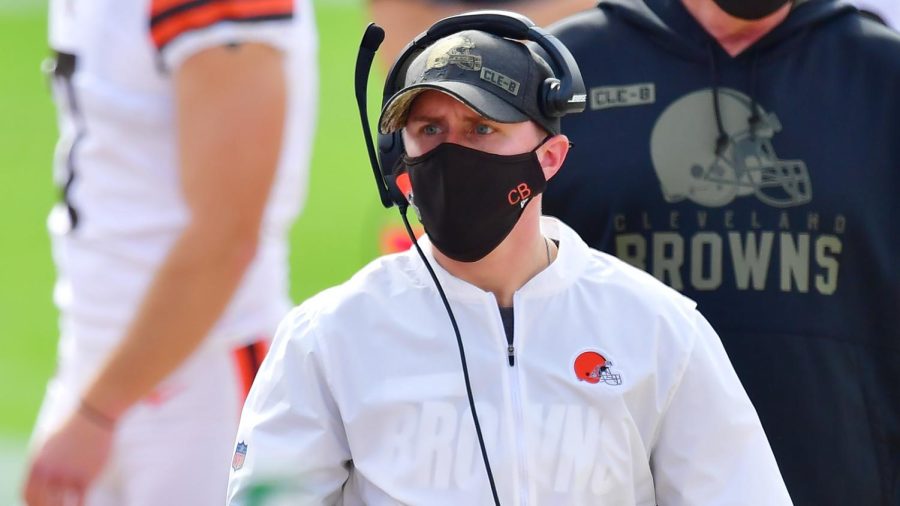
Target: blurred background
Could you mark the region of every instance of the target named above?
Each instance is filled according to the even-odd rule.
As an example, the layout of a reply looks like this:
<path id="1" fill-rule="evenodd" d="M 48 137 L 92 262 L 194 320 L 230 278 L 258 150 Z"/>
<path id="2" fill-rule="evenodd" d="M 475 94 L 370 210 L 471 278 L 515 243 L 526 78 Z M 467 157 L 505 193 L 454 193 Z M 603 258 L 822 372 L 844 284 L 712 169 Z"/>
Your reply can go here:
<path id="1" fill-rule="evenodd" d="M 46 39 L 46 3 L 41 0 L 0 0 L 0 443 L 0 505 L 15 504 L 27 441 L 46 383 L 53 372 L 57 337 L 57 315 L 51 297 L 54 274 L 45 219 L 58 194 L 51 177 L 52 152 L 56 136 L 55 114 L 48 85 L 40 69 L 42 60 L 49 55 Z M 400 222 L 395 210 L 385 210 L 379 205 L 363 142 L 353 92 L 353 73 L 358 44 L 368 18 L 362 0 L 315 0 L 320 41 L 320 107 L 307 204 L 292 233 L 292 296 L 297 302 L 329 286 L 340 283 L 380 252 L 381 231 Z M 377 118 L 382 70 L 376 63 L 370 83 L 370 117 Z"/>

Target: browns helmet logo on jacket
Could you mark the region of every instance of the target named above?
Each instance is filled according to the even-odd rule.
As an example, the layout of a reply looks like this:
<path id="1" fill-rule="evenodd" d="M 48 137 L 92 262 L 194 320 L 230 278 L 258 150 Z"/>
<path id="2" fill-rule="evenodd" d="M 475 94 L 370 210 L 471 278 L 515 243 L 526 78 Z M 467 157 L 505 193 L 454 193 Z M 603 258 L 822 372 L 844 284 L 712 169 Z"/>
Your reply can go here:
<path id="1" fill-rule="evenodd" d="M 594 384 L 601 382 L 611 385 L 621 385 L 622 381 L 621 374 L 615 372 L 611 369 L 612 363 L 603 355 L 595 351 L 586 351 L 579 354 L 574 361 L 574 368 L 575 374 L 579 381 L 584 381 Z"/>

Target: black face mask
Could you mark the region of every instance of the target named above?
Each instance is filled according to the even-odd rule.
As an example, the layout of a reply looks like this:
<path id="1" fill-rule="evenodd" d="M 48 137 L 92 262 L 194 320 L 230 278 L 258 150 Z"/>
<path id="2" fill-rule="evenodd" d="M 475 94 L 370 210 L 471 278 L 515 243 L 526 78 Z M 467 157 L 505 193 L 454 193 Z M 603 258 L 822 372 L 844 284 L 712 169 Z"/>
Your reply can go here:
<path id="1" fill-rule="evenodd" d="M 403 157 L 398 172 L 408 172 L 409 179 L 398 176 L 398 185 L 415 209 L 431 241 L 436 248 L 451 259 L 463 262 L 473 262 L 482 259 L 499 245 L 512 230 L 528 203 L 546 188 L 546 180 L 535 151 L 514 155 L 496 155 L 445 142 L 420 157 Z"/>
<path id="2" fill-rule="evenodd" d="M 724 11 L 734 17 L 746 20 L 757 20 L 765 17 L 773 13 L 791 0 L 714 0 L 717 5 Z"/>

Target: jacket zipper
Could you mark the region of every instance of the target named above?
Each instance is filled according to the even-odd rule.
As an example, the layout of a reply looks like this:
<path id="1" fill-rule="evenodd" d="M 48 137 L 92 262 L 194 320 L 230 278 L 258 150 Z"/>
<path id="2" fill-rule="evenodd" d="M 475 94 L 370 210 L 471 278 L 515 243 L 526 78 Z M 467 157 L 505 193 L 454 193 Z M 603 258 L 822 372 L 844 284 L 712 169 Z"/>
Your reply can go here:
<path id="1" fill-rule="evenodd" d="M 511 329 L 507 333 L 507 320 L 505 317 L 506 312 L 514 309 L 512 308 L 500 308 L 501 326 L 507 341 L 507 360 L 510 367 L 514 367 L 515 365 L 514 331 Z M 513 315 L 512 320 L 512 326 L 514 327 L 515 323 L 515 319 Z"/>
<path id="2" fill-rule="evenodd" d="M 527 463 L 526 434 L 524 420 L 524 413 L 519 376 L 519 368 L 515 367 L 507 368 L 510 384 L 512 403 L 514 414 L 515 438 L 517 447 L 518 459 L 518 470 L 520 478 L 520 485 L 523 489 L 520 491 L 521 505 L 528 505 L 528 484 Z"/>
<path id="3" fill-rule="evenodd" d="M 519 483 L 521 488 L 520 493 L 520 505 L 528 505 L 528 485 L 526 435 L 524 419 L 524 412 L 519 375 L 519 368 L 515 366 L 515 348 L 514 344 L 515 330 L 507 338 L 507 352 L 508 366 L 507 371 L 511 393 L 511 399 L 514 421 L 514 436 L 518 457 L 518 474 L 520 478 Z M 514 326 L 517 318 L 513 318 Z"/>

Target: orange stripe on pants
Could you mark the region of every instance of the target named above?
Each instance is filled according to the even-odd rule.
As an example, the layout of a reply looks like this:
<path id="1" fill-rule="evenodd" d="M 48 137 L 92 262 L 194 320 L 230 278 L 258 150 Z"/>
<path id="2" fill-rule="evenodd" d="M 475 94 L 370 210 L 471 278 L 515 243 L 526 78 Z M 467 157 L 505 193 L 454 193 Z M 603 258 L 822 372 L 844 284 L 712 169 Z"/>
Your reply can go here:
<path id="1" fill-rule="evenodd" d="M 260 340 L 239 348 L 235 349 L 233 354 L 240 383 L 242 396 L 245 400 L 261 364 L 267 353 L 269 345 L 268 340 Z"/>

